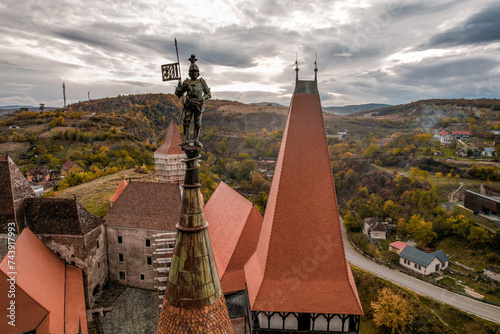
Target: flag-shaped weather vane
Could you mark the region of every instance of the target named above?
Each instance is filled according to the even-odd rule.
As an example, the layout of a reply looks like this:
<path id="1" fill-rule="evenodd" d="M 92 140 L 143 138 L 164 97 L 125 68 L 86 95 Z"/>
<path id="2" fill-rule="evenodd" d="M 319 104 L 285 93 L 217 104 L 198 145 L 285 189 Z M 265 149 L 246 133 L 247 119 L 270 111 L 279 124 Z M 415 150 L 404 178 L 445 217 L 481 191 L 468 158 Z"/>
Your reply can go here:
<path id="1" fill-rule="evenodd" d="M 178 51 L 177 41 L 175 38 L 175 43 L 177 58 L 177 62 L 168 64 L 161 65 L 162 77 L 163 81 L 166 81 L 177 80 L 181 81 L 181 75 L 179 58 Z"/>

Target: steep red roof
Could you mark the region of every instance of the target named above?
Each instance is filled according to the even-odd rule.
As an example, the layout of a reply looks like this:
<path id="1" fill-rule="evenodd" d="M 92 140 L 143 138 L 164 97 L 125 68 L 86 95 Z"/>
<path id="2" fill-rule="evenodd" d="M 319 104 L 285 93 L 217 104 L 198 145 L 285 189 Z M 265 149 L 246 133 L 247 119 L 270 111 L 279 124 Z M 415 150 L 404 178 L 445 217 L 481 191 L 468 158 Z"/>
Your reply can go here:
<path id="1" fill-rule="evenodd" d="M 17 239 L 15 245 L 16 292 L 21 292 L 16 295 L 16 323 L 19 327 L 8 326 L 5 321 L 0 321 L 0 333 L 17 333 L 35 329 L 48 328 L 45 332 L 58 333 L 77 333 L 80 319 L 81 319 L 82 333 L 87 333 L 86 313 L 82 271 L 78 268 L 68 265 L 55 254 L 50 251 L 29 229 L 24 229 Z M 0 263 L 0 274 L 1 285 L 5 281 L 3 276 L 10 276 L 9 260 L 7 256 Z M 6 293 L 0 296 L 0 304 L 2 308 L 0 312 L 1 319 L 6 319 L 6 304 L 10 302 Z"/>
<path id="2" fill-rule="evenodd" d="M 64 170 L 68 170 L 76 163 L 72 161 L 67 161 L 67 162 L 63 164 L 62 169 Z"/>
<path id="3" fill-rule="evenodd" d="M 158 154 L 185 154 L 182 150 L 179 145 L 181 143 L 181 139 L 176 125 L 174 121 L 175 120 L 171 120 L 163 144 L 153 153 Z"/>
<path id="4" fill-rule="evenodd" d="M 447 135 L 450 133 L 446 131 L 442 131 L 437 134 L 441 136 Z"/>
<path id="5" fill-rule="evenodd" d="M 107 225 L 126 227 L 175 231 L 175 226 L 178 222 L 181 206 L 180 188 L 177 184 L 170 183 L 144 182 L 135 181 L 129 183 L 108 213 L 104 218 Z"/>
<path id="6" fill-rule="evenodd" d="M 336 198 L 328 151 L 320 100 L 316 81 L 298 81 L 290 106 L 289 113 L 265 214 L 262 229 L 256 251 L 245 266 L 245 272 L 251 309 L 265 311 L 342 314 L 361 315 L 363 311 L 351 271 L 345 257 Z"/>
<path id="7" fill-rule="evenodd" d="M 0 233 L 7 233 L 7 224 L 10 222 L 16 222 L 16 226 L 24 226 L 23 222 L 24 218 L 23 202 L 25 198 L 36 198 L 37 196 L 25 178 L 11 159 L 6 155 L 1 155 L 0 160 Z M 18 233 L 23 228 L 19 227 Z"/>
<path id="8" fill-rule="evenodd" d="M 128 184 L 125 179 L 122 179 L 117 189 L 113 195 L 110 199 L 110 202 L 115 203 L 118 198 L 121 194 L 127 185 Z"/>
<path id="9" fill-rule="evenodd" d="M 260 213 L 249 201 L 222 181 L 205 206 L 205 217 L 209 225 L 208 229 L 219 276 L 221 280 L 221 286 L 224 293 L 239 291 L 245 289 L 245 282 L 244 266 L 248 260 L 255 251 L 259 237 L 263 219 Z"/>

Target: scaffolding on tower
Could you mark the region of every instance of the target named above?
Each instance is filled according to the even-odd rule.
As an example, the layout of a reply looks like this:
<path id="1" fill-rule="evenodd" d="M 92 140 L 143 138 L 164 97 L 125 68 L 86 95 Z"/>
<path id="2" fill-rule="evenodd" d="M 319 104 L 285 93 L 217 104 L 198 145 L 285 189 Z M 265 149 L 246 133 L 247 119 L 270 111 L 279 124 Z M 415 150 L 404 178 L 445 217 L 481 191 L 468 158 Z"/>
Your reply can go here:
<path id="1" fill-rule="evenodd" d="M 157 300 L 159 304 L 159 309 L 161 309 L 168 279 L 174 247 L 177 232 L 167 232 L 163 233 L 159 233 L 152 236 L 153 246 L 153 262 L 155 274 L 154 282 L 154 286 L 156 290 Z"/>

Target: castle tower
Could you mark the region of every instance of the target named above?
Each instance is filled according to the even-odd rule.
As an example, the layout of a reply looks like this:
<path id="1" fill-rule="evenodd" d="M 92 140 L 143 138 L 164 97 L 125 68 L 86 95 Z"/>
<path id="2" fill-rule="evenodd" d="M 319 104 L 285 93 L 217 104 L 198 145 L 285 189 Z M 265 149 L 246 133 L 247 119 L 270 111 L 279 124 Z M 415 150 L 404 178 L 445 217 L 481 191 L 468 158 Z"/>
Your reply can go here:
<path id="1" fill-rule="evenodd" d="M 210 241 L 203 209 L 203 200 L 200 188 L 198 169 L 199 147 L 186 145 L 181 146 L 187 155 L 185 162 L 187 167 L 184 182 L 180 220 L 176 227 L 178 231 L 173 253 L 170 271 L 162 308 L 160 314 L 157 334 L 192 333 L 209 333 L 232 334 L 233 332 L 219 278 Z"/>
<path id="2" fill-rule="evenodd" d="M 256 251 L 244 267 L 251 310 L 250 321 L 254 334 L 268 333 L 268 331 L 286 333 L 307 331 L 359 333 L 359 320 L 363 312 L 353 277 L 345 256 L 335 190 L 331 169 L 317 80 L 305 81 L 297 78 L 295 89 L 290 106 L 289 113 L 260 235 Z"/>
<path id="3" fill-rule="evenodd" d="M 175 122 L 171 120 L 163 143 L 154 153 L 155 164 L 156 164 L 158 171 L 158 178 L 159 182 L 179 182 L 183 180 L 185 172 L 185 164 L 180 161 L 186 157 L 179 145 L 182 142 Z"/>

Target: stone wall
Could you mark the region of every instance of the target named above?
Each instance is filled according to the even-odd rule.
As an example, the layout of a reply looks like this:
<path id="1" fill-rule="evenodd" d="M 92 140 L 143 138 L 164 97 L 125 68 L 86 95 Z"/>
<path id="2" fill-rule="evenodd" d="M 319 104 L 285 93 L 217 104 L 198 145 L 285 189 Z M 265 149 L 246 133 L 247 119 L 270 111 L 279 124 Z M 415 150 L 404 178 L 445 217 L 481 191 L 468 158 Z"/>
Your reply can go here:
<path id="1" fill-rule="evenodd" d="M 116 280 L 125 285 L 138 288 L 150 290 L 154 290 L 154 278 L 156 277 L 153 264 L 153 235 L 159 233 L 166 232 L 166 231 L 120 227 L 106 225 L 106 230 L 108 247 L 109 269 L 109 275 L 110 279 Z M 150 247 L 146 246 L 146 239 L 150 239 Z M 151 257 L 151 264 L 148 264 L 148 257 Z M 119 276 L 121 271 L 122 277 Z M 120 236 L 121 244 L 119 241 Z"/>

